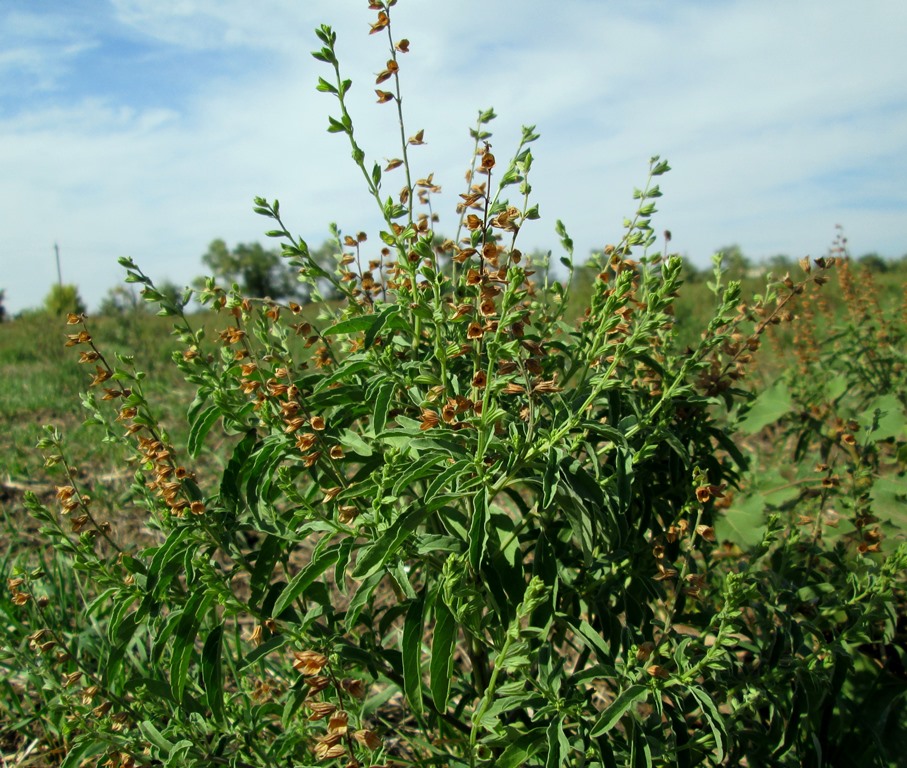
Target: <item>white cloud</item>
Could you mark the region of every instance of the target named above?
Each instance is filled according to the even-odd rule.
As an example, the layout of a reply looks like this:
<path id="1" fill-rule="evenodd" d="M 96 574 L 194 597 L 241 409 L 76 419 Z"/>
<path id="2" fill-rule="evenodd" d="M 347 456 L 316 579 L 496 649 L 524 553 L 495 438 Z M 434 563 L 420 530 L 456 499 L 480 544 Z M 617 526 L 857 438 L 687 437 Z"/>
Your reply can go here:
<path id="1" fill-rule="evenodd" d="M 525 247 L 554 245 L 553 219 L 564 218 L 581 254 L 619 238 L 622 217 L 632 212 L 630 192 L 644 181 L 647 158 L 658 152 L 676 169 L 665 178 L 657 228 L 671 228 L 675 246 L 704 262 L 712 248 L 736 241 L 751 255 L 821 253 L 837 222 L 844 224 L 856 251 L 877 250 L 894 256 L 907 250 L 903 180 L 907 166 L 907 56 L 898 38 L 907 20 L 907 6 L 871 1 L 857 8 L 840 0 L 819 3 L 610 3 L 564 0 L 555 11 L 549 2 L 529 0 L 517 6 L 465 0 L 455 3 L 403 2 L 394 8 L 395 35 L 411 38 L 413 51 L 401 60 L 408 133 L 424 127 L 428 144 L 411 152 L 417 177 L 432 171 L 445 192 L 437 204 L 445 231 L 453 229 L 453 209 L 469 159 L 469 130 L 479 109 L 495 106 L 494 151 L 502 164 L 517 143 L 520 123 L 535 123 L 541 133 L 532 180 L 544 219 L 527 229 Z M 12 310 L 39 303 L 54 275 L 52 244 L 60 239 L 66 280 L 77 280 L 91 305 L 117 280 L 116 256 L 131 254 L 153 275 L 188 283 L 201 269 L 199 258 L 210 239 L 260 240 L 269 223 L 250 212 L 253 195 L 279 197 L 292 230 L 318 243 L 332 220 L 348 230 L 374 229 L 378 218 L 342 136 L 326 134 L 327 113 L 337 114 L 333 98 L 313 91 L 317 77 L 331 71 L 308 55 L 318 44 L 310 29 L 323 19 L 334 22 L 344 74 L 355 81 L 350 100 L 358 137 L 370 157 L 379 161 L 400 154 L 394 107 L 374 104 L 372 79 L 386 58 L 383 35 L 369 36 L 364 5 L 276 0 L 261 6 L 235 0 L 168 0 L 156 3 L 114 0 L 115 14 L 68 35 L 58 57 L 41 58 L 59 27 L 59 14 L 35 21 L 18 52 L 0 58 L 0 73 L 26 69 L 48 88 L 78 73 L 99 46 L 132 42 L 183 55 L 203 69 L 166 75 L 152 99 L 123 101 L 109 93 L 63 93 L 56 105 L 44 99 L 22 109 L 0 89 L 0 206 L 6 221 L 0 246 L 0 281 Z M 388 194 L 403 186 L 401 170 L 386 177 Z"/>

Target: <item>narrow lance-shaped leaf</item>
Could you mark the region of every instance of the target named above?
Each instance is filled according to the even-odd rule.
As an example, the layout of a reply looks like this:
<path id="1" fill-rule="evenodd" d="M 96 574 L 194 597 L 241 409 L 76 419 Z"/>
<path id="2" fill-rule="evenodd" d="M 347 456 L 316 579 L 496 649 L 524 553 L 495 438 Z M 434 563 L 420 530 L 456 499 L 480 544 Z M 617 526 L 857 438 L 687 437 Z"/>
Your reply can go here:
<path id="1" fill-rule="evenodd" d="M 486 548 L 488 539 L 487 527 L 488 515 L 486 492 L 484 488 L 473 496 L 473 512 L 469 532 L 469 553 L 470 563 L 475 572 L 479 572 Z"/>
<path id="2" fill-rule="evenodd" d="M 201 675 L 207 704 L 215 721 L 222 721 L 224 714 L 224 685 L 222 657 L 224 624 L 222 622 L 211 631 L 206 639 L 202 652 Z"/>
<path id="3" fill-rule="evenodd" d="M 282 592 L 276 602 L 272 614 L 277 617 L 311 586 L 315 581 L 321 575 L 339 559 L 341 549 L 338 545 L 329 549 L 317 550 L 310 561 L 292 580 Z"/>
<path id="4" fill-rule="evenodd" d="M 404 683 L 404 690 L 407 700 L 415 713 L 419 714 L 423 711 L 421 659 L 422 655 L 423 619 L 425 599 L 424 588 L 416 600 L 412 602 L 407 612 L 402 635 L 402 660 Z"/>
<path id="5" fill-rule="evenodd" d="M 606 708 L 593 727 L 590 734 L 593 738 L 602 735 L 611 729 L 632 706 L 647 697 L 648 688 L 635 683 L 619 694 L 615 700 Z"/>
<path id="6" fill-rule="evenodd" d="M 453 665 L 453 655 L 457 634 L 457 625 L 455 617 L 441 600 L 439 595 L 436 599 L 434 610 L 436 620 L 432 639 L 430 668 L 430 689 L 436 709 L 440 712 L 445 712 L 450 693 Z"/>
<path id="7" fill-rule="evenodd" d="M 188 671 L 195 645 L 195 640 L 201 623 L 215 596 L 200 589 L 188 601 L 176 627 L 175 634 L 175 640 L 171 658 L 170 671 L 171 690 L 176 701 L 181 701 L 188 679 Z"/>

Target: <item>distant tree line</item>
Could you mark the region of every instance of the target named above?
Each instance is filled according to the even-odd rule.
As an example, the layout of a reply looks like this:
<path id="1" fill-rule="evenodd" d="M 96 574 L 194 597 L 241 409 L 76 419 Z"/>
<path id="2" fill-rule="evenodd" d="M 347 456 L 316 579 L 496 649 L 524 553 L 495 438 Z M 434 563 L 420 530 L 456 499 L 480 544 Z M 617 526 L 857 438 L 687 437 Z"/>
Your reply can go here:
<path id="1" fill-rule="evenodd" d="M 258 298 L 268 297 L 276 301 L 290 300 L 305 303 L 312 299 L 312 285 L 298 280 L 297 270 L 289 265 L 277 249 L 267 249 L 257 242 L 239 243 L 232 248 L 221 238 L 212 241 L 201 259 L 209 274 L 224 288 L 236 284 L 243 295 Z M 782 253 L 757 261 L 745 255 L 739 245 L 733 244 L 716 249 L 722 256 L 722 269 L 728 279 L 738 279 L 769 271 L 779 275 L 796 269 L 798 260 Z M 86 308 L 76 285 L 54 284 L 45 298 L 41 309 L 24 311 L 18 315 L 42 312 L 57 316 L 85 312 Z M 98 314 L 115 315 L 145 311 L 146 304 L 130 285 L 117 285 L 110 290 L 99 306 Z M 330 239 L 309 251 L 316 264 L 327 272 L 335 273 L 344 256 L 339 239 Z M 907 270 L 907 253 L 898 258 L 887 258 L 875 252 L 870 252 L 853 259 L 856 264 L 877 273 Z M 686 281 L 693 282 L 708 279 L 713 271 L 711 266 L 698 267 L 687 260 L 683 267 Z M 157 285 L 158 290 L 176 303 L 185 303 L 184 290 L 166 279 Z M 325 300 L 337 300 L 336 290 L 328 280 L 317 282 L 318 293 Z M 574 282 L 578 284 L 592 282 L 592 266 L 580 265 L 574 273 Z M 542 250 L 536 250 L 529 254 L 529 261 L 539 268 L 551 261 Z M 0 323 L 8 319 L 5 303 L 5 290 L 0 288 Z M 199 277 L 192 283 L 197 290 L 204 286 L 205 277 Z M 441 252 L 442 270 L 447 268 L 446 259 Z"/>
<path id="2" fill-rule="evenodd" d="M 203 264 L 221 287 L 228 287 L 235 284 L 244 295 L 256 298 L 270 298 L 276 301 L 289 300 L 305 303 L 312 298 L 312 285 L 298 280 L 298 270 L 290 266 L 277 249 L 266 249 L 259 243 L 240 243 L 231 248 L 223 239 L 214 239 L 201 259 Z M 341 258 L 341 250 L 337 241 L 328 240 L 318 247 L 310 250 L 310 254 L 316 264 L 327 272 L 334 273 Z M 327 281 L 319 281 L 317 285 L 319 294 L 326 300 L 337 298 L 332 285 Z M 194 285 L 198 288 L 204 287 L 205 277 L 194 280 Z"/>

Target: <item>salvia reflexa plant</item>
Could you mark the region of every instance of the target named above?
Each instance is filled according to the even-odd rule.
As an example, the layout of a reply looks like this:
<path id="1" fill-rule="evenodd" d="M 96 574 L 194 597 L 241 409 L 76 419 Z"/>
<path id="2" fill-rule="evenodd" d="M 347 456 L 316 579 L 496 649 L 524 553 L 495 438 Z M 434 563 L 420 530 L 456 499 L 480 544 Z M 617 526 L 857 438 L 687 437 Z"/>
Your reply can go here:
<path id="1" fill-rule="evenodd" d="M 854 548 L 837 552 L 837 567 L 806 568 L 819 544 L 772 517 L 759 544 L 746 551 L 717 543 L 712 525 L 746 465 L 728 424 L 750 397 L 740 384 L 768 326 L 784 320 L 793 296 L 822 279 L 831 261 L 818 261 L 799 282 L 778 282 L 749 304 L 716 268 L 714 316 L 696 349 L 677 349 L 672 312 L 680 283 L 681 258 L 660 251 L 652 220 L 667 162 L 655 157 L 622 235 L 595 257 L 598 271 L 587 312 L 576 322 L 565 316 L 570 284 L 520 251 L 522 229 L 539 216 L 530 185 L 535 129 L 526 128 L 510 159 L 500 163 L 491 146 L 493 110 L 481 111 L 471 133 L 473 157 L 449 240 L 436 231 L 438 184 L 411 171 L 425 134 L 404 124 L 400 80 L 410 43 L 393 35 L 392 0 L 371 3 L 373 33 L 387 37 L 390 53 L 376 81 L 378 102 L 399 112 L 399 155 L 381 168 L 358 144 L 332 28 L 317 29 L 325 71 L 317 88 L 335 100 L 328 130 L 345 138 L 384 222 L 378 235 L 336 233 L 337 270 L 319 268 L 275 201 L 256 198 L 255 207 L 314 296 L 328 284 L 344 301 L 318 309 L 249 296 L 211 281 L 195 297 L 218 315 L 221 330 L 211 339 L 128 258 L 121 262 L 147 298 L 173 317 L 184 350 L 173 359 L 193 391 L 185 445 L 172 442 L 128 357 L 107 355 L 83 316 L 72 316 L 68 341 L 95 372 L 84 402 L 103 439 L 123 444 L 136 482 L 124 504 L 143 506 L 158 543 L 138 550 L 93 510 L 90 491 L 68 464 L 62 436 L 51 429 L 40 447 L 63 474 L 56 511 L 28 500 L 86 600 L 81 625 L 46 595 L 49 564 L 11 579 L 6 601 L 14 605 L 20 663 L 32 688 L 42 691 L 68 754 L 63 766 L 427 766 L 826 765 L 829 751 L 875 747 L 873 728 L 847 747 L 847 716 L 870 690 L 851 659 L 855 646 L 889 639 L 905 551 L 883 560 Z M 194 469 L 217 434 L 219 471 Z M 572 241 L 558 221 L 566 266 L 572 265 Z"/>

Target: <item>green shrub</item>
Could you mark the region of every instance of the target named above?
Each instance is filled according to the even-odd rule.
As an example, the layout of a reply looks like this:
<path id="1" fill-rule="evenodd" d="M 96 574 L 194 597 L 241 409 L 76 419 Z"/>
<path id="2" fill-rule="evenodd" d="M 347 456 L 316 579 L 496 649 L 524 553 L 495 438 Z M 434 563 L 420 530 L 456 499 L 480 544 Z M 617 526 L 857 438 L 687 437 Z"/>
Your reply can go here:
<path id="1" fill-rule="evenodd" d="M 569 289 L 532 268 L 516 246 L 521 229 L 539 216 L 531 198 L 533 128 L 526 128 L 510 161 L 499 165 L 490 148 L 492 111 L 481 112 L 472 134 L 476 151 L 455 240 L 437 244 L 432 229 L 433 181 L 412 179 L 409 160 L 424 136 L 401 127 L 400 158 L 385 169 L 367 162 L 355 136 L 331 28 L 322 26 L 316 56 L 334 72 L 317 87 L 338 100 L 328 130 L 343 134 L 385 221 L 376 245 L 363 234 L 341 238 L 346 251 L 333 273 L 319 265 L 285 222 L 277 201 L 255 200 L 288 262 L 313 289 L 324 280 L 346 300 L 314 321 L 297 304 L 251 299 L 209 281 L 197 299 L 220 313 L 222 329 L 210 339 L 127 258 L 122 261 L 132 282 L 174 319 L 183 350 L 173 358 L 194 390 L 186 445 L 173 445 L 128 358 L 108 359 L 83 318 L 74 316 L 69 341 L 97 371 L 84 401 L 103 439 L 123 444 L 136 475 L 132 503 L 142 504 L 160 543 L 138 550 L 118 536 L 117 521 L 100 517 L 56 430 L 40 446 L 62 475 L 56 512 L 31 495 L 27 503 L 77 582 L 65 589 L 85 596 L 82 615 L 57 600 L 47 567 L 17 565 L 0 606 L 11 619 L 6 665 L 46 706 L 32 716 L 62 739 L 68 768 L 89 757 L 106 766 L 437 765 L 449 766 L 822 765 L 831 753 L 843 764 L 893 764 L 904 730 L 896 686 L 876 719 L 855 721 L 883 683 L 860 648 L 891 642 L 901 608 L 899 587 L 907 557 L 903 549 L 885 559 L 845 544 L 826 550 L 822 540 L 773 516 L 759 541 L 744 552 L 716 542 L 714 525 L 747 464 L 728 425 L 750 398 L 740 384 L 764 333 L 831 264 L 823 260 L 799 282 L 768 287 L 764 297 L 742 307 L 738 282 L 724 284 L 716 263 L 713 315 L 695 350 L 677 346 L 672 312 L 683 268 L 679 257 L 655 252 L 652 218 L 667 163 L 655 157 L 623 236 L 600 255 L 587 311 L 575 327 L 563 322 Z M 391 2 L 376 2 L 373 30 L 388 35 L 390 58 L 377 80 L 379 101 L 400 107 L 399 72 L 408 45 L 391 37 Z M 227 445 L 218 477 L 193 473 L 213 434 Z M 381 191 L 394 166 L 406 177 L 404 193 L 395 199 Z M 568 267 L 573 243 L 558 221 Z"/>

